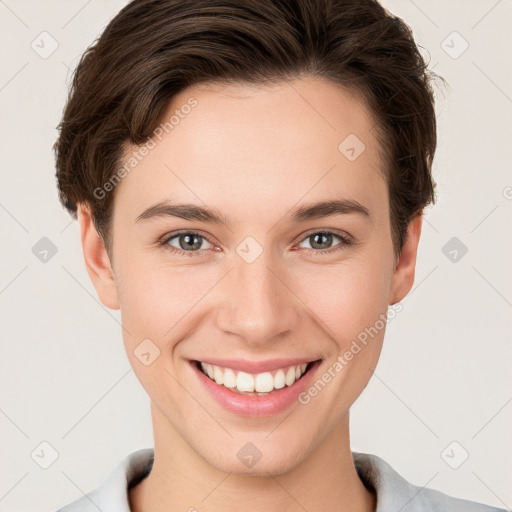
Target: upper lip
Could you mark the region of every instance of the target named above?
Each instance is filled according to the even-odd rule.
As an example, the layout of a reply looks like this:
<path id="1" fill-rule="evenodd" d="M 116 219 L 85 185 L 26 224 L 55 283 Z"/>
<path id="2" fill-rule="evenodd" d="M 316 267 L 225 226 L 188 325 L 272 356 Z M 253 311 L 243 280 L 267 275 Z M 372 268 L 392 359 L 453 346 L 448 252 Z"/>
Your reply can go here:
<path id="1" fill-rule="evenodd" d="M 305 358 L 289 358 L 271 359 L 260 361 L 254 361 L 246 359 L 227 359 L 205 358 L 195 360 L 202 362 L 249 373 L 255 374 L 303 364 L 313 362 L 319 359 Z"/>

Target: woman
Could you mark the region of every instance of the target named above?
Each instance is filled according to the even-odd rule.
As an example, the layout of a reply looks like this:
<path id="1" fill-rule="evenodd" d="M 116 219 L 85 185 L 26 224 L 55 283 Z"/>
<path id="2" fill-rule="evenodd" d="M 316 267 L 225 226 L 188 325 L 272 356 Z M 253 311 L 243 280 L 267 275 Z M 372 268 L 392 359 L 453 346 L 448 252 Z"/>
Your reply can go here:
<path id="1" fill-rule="evenodd" d="M 123 459 L 102 486 L 60 511 L 239 510 L 329 510 L 388 511 L 462 510 L 489 511 L 497 509 L 411 485 L 381 458 L 350 450 L 349 412 L 377 365 L 390 312 L 396 314 L 413 284 L 423 209 L 435 199 L 431 168 L 436 146 L 436 123 L 431 78 L 408 27 L 373 0 L 209 0 L 133 0 L 115 17 L 79 63 L 56 143 L 57 176 L 62 203 L 79 222 L 86 268 L 103 305 L 121 311 L 125 346 L 132 368 L 150 397 L 155 449 L 140 450 Z"/>

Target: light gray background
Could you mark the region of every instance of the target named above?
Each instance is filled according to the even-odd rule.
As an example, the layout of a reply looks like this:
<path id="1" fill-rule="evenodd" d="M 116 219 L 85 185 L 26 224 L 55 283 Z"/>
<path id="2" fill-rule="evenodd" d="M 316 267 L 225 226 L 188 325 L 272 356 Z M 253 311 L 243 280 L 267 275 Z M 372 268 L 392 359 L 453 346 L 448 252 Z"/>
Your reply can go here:
<path id="1" fill-rule="evenodd" d="M 409 23 L 435 70 L 448 80 L 450 89 L 438 88 L 439 143 L 434 168 L 439 200 L 426 216 L 419 251 L 415 287 L 402 303 L 404 309 L 388 326 L 382 355 L 374 377 L 351 411 L 352 450 L 379 454 L 413 484 L 505 508 L 512 507 L 512 461 L 511 316 L 512 298 L 511 245 L 512 176 L 510 172 L 512 92 L 510 61 L 512 1 L 384 0 L 383 5 Z M 0 274 L 1 348 L 0 373 L 0 511 L 52 511 L 100 485 L 122 456 L 153 443 L 148 401 L 129 364 L 122 343 L 119 312 L 106 310 L 97 299 L 83 262 L 78 226 L 58 203 L 52 148 L 71 75 L 80 55 L 126 2 L 120 0 L 58 1 L 0 0 L 0 116 L 1 171 L 0 208 L 2 243 Z M 57 253 L 43 264 L 31 249 L 44 236 L 56 245 Z M 441 250 L 455 236 L 469 249 L 454 263 Z M 56 52 L 44 59 L 32 49 L 31 42 L 49 50 L 51 42 L 40 33 L 46 31 L 59 43 Z M 58 458 L 45 470 L 36 463 L 48 462 L 51 449 L 39 446 L 45 440 L 58 452 Z M 448 466 L 461 460 L 465 449 L 470 457 L 456 470 Z M 448 458 L 441 455 L 454 440 L 458 443 Z M 465 42 L 452 32 L 456 31 L 470 44 L 466 51 L 456 58 Z"/>

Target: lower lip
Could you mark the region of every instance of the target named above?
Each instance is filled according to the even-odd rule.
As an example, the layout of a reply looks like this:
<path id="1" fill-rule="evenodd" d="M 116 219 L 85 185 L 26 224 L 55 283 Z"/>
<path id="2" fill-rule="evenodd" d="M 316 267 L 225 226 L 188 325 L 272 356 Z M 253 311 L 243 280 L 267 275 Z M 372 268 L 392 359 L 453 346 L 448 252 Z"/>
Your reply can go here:
<path id="1" fill-rule="evenodd" d="M 228 411 L 241 416 L 252 417 L 266 417 L 275 415 L 289 408 L 294 402 L 298 402 L 298 396 L 307 388 L 313 377 L 321 361 L 315 361 L 304 375 L 292 385 L 274 391 L 267 395 L 257 396 L 246 395 L 234 392 L 223 386 L 218 384 L 198 369 L 195 362 L 191 361 L 191 365 L 204 387 L 219 404 Z"/>

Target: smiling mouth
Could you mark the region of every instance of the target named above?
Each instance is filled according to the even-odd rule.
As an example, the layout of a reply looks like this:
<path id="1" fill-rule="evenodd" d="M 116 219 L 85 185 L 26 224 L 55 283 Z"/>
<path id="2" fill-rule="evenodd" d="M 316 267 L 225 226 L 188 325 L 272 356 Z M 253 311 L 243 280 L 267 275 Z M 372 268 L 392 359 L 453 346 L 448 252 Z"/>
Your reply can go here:
<path id="1" fill-rule="evenodd" d="M 311 368 L 313 364 L 321 360 L 312 361 L 298 365 L 292 365 L 269 371 L 254 374 L 215 365 L 195 360 L 193 363 L 199 371 L 217 384 L 235 393 L 254 396 L 263 396 L 271 394 L 281 389 L 292 386 L 304 376 Z"/>

